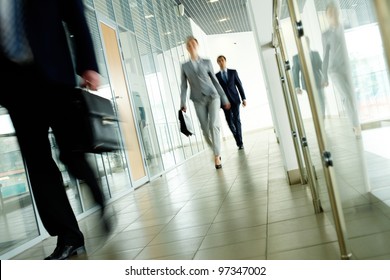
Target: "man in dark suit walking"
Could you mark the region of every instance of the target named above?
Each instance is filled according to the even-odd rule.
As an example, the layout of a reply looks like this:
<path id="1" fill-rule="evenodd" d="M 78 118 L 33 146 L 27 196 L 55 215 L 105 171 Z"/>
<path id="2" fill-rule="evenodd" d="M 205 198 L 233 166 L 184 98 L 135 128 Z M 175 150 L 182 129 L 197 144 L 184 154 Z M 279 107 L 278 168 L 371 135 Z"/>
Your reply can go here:
<path id="1" fill-rule="evenodd" d="M 60 151 L 60 159 L 67 167 L 69 172 L 76 177 L 85 181 L 92 190 L 96 200 L 104 210 L 104 198 L 92 169 L 83 153 L 74 153 L 67 147 L 68 139 L 76 135 L 67 135 L 62 128 L 72 112 L 62 101 L 61 96 L 69 95 L 78 84 L 75 77 L 79 76 L 81 81 L 79 85 L 86 86 L 92 90 L 97 90 L 100 80 L 92 39 L 86 20 L 82 0 L 38 0 L 34 1 L 14 0 L 0 0 L 1 5 L 0 16 L 0 64 L 2 89 L 0 93 L 0 104 L 7 109 L 12 121 L 22 154 L 26 164 L 28 174 L 39 215 L 45 228 L 50 235 L 57 237 L 57 244 L 53 253 L 45 259 L 54 260 L 66 259 L 73 255 L 84 252 L 84 238 L 66 194 L 61 173 L 52 156 L 48 133 L 51 128 Z M 73 52 L 69 49 L 70 45 L 74 46 Z M 64 26 L 68 28 L 69 34 L 65 31 Z M 72 44 L 67 40 L 72 37 Z M 15 79 L 18 84 L 11 84 Z M 15 12 L 20 12 L 18 17 Z"/>
<path id="2" fill-rule="evenodd" d="M 323 65 L 320 55 L 318 51 L 312 50 L 310 48 L 310 42 L 307 38 L 308 46 L 310 51 L 310 55 L 315 81 L 315 83 L 318 95 L 318 99 L 320 103 L 319 106 L 320 114 L 324 119 L 325 115 L 325 100 L 324 89 L 322 84 L 323 78 L 322 67 L 323 69 L 322 63 Z M 297 95 L 302 93 L 302 89 L 306 91 L 306 86 L 299 59 L 298 54 L 293 56 L 293 60 L 292 73 L 295 87 Z"/>
<path id="3" fill-rule="evenodd" d="M 216 75 L 217 78 L 230 102 L 231 106 L 230 110 L 223 109 L 227 123 L 235 139 L 237 145 L 240 150 L 244 148 L 242 137 L 242 133 L 240 115 L 240 104 L 242 103 L 243 107 L 247 106 L 246 105 L 246 99 L 243 87 L 240 79 L 236 70 L 234 69 L 228 69 L 226 66 L 226 57 L 222 55 L 217 57 L 217 62 L 220 67 L 220 71 Z"/>

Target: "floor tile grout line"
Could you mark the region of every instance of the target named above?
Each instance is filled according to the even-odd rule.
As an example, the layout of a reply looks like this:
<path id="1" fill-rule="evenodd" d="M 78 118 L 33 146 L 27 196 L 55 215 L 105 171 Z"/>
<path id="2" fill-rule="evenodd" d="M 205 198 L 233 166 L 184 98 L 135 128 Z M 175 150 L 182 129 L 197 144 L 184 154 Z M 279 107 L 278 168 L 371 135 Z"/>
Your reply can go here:
<path id="1" fill-rule="evenodd" d="M 175 216 L 170 219 L 169 222 L 167 222 L 155 236 L 150 240 L 148 244 L 143 247 L 133 259 L 137 259 L 137 258 L 151 242 L 160 234 L 177 215 L 180 211 L 180 210 L 175 214 Z M 186 206 L 196 194 L 196 193 L 190 197 L 187 201 L 180 209 L 183 209 L 184 206 L 185 208 L 185 204 Z M 200 168 L 198 168 L 198 171 L 194 173 L 191 177 L 196 176 L 194 175 L 200 172 Z M 186 179 L 185 181 L 180 184 L 182 184 L 190 179 L 191 178 Z M 175 190 L 181 187 L 178 185 L 175 189 Z M 183 164 L 188 164 L 188 162 L 187 162 Z M 194 255 L 194 257 L 196 253 L 195 251 Z M 171 191 L 170 193 L 172 193 Z"/>

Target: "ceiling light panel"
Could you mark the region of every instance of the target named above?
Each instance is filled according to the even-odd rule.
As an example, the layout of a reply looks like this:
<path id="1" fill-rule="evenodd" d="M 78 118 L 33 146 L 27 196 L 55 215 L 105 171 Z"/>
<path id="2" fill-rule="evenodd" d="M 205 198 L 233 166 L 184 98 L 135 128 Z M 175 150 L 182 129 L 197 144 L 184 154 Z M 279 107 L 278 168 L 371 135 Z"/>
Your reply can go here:
<path id="1" fill-rule="evenodd" d="M 207 35 L 220 34 L 224 34 L 228 30 L 233 30 L 230 32 L 246 32 L 251 31 L 251 28 L 248 15 L 247 13 L 246 0 L 221 0 L 214 2 L 207 0 L 176 0 L 176 2 L 184 5 L 185 10 L 185 14 L 193 20 Z M 219 21 L 224 18 L 229 19 L 224 21 Z"/>

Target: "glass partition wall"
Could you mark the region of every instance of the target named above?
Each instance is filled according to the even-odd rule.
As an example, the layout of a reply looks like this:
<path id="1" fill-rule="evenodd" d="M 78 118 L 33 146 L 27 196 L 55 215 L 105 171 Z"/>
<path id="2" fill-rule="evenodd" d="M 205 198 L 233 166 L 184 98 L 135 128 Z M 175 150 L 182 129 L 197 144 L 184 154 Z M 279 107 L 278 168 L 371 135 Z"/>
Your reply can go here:
<path id="1" fill-rule="evenodd" d="M 340 246 L 340 258 L 345 259 L 390 259 L 390 153 L 386 143 L 390 140 L 389 118 L 390 112 L 390 97 L 389 76 L 381 37 L 373 4 L 368 0 L 354 1 L 282 0 L 279 17 L 294 80 L 294 89 L 304 121 L 307 138 L 316 171 L 323 211 L 335 226 Z M 305 66 L 308 73 L 305 76 Z"/>
<path id="2" fill-rule="evenodd" d="M 0 255 L 11 250 L 16 250 L 33 240 L 38 238 L 40 234 L 39 223 L 35 211 L 27 177 L 25 171 L 23 159 L 21 155 L 16 137 L 14 136 L 13 129 L 6 110 L 0 106 Z"/>

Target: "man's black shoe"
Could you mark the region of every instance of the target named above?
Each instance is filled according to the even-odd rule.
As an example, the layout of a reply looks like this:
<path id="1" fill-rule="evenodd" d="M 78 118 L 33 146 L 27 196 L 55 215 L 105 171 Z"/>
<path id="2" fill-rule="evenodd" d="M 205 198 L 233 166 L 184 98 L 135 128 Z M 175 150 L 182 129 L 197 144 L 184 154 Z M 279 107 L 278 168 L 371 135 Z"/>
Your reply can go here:
<path id="1" fill-rule="evenodd" d="M 79 246 L 81 245 L 76 246 L 74 245 L 60 245 L 55 248 L 55 249 L 52 254 L 45 258 L 45 260 L 65 260 L 74 255 L 78 255 L 82 254 L 86 252 L 84 245 Z"/>

